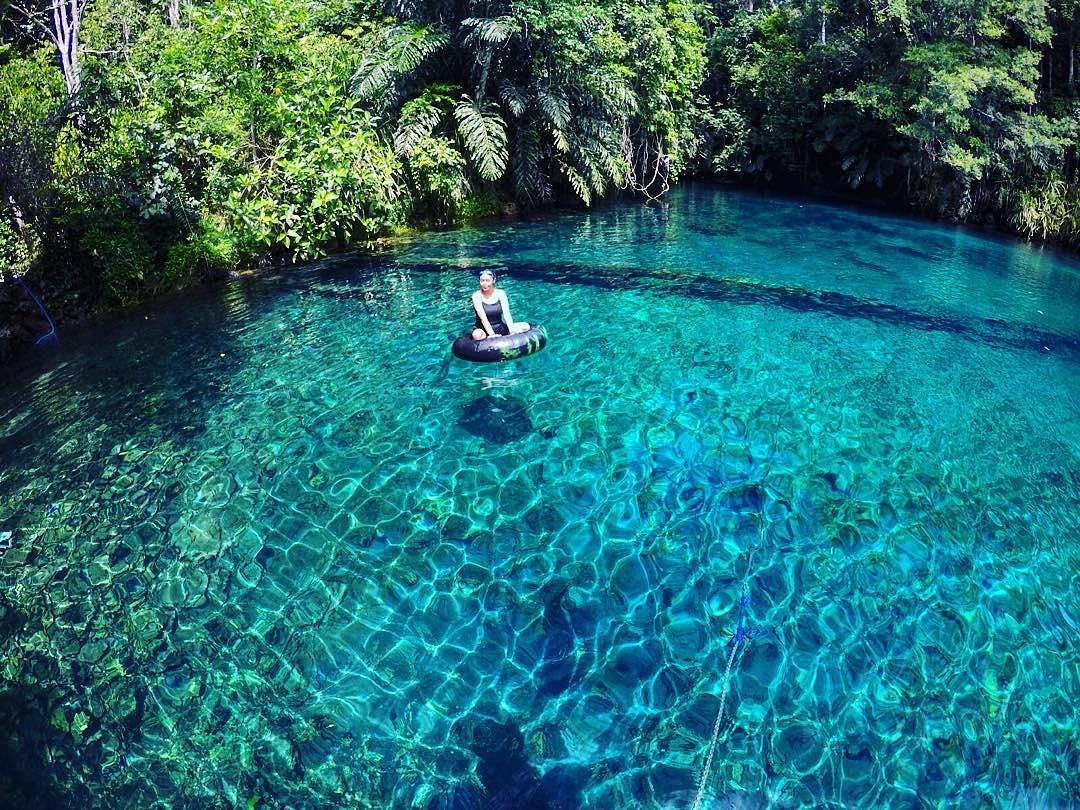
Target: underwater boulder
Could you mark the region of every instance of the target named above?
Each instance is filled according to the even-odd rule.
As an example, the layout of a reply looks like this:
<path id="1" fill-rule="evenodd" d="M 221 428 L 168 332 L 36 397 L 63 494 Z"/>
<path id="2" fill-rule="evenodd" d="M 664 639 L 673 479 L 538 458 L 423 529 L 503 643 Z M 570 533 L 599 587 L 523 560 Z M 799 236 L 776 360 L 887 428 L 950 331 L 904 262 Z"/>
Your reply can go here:
<path id="1" fill-rule="evenodd" d="M 512 397 L 499 398 L 489 395 L 485 395 L 465 405 L 457 424 L 473 435 L 493 444 L 505 444 L 519 439 L 533 431 L 534 427 L 528 415 L 525 403 Z"/>

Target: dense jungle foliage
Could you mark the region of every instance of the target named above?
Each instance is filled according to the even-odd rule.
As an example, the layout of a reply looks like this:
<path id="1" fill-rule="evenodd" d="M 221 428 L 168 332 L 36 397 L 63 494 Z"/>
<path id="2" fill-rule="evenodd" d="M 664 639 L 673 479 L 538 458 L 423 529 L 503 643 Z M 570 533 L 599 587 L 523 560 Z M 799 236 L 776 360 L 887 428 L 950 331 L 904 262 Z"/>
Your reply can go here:
<path id="1" fill-rule="evenodd" d="M 1080 0 L 713 0 L 460 0 L 0 0 L 0 270 L 9 279 L 25 272 L 56 300 L 80 300 L 83 311 L 114 305 L 267 259 L 305 259 L 415 223 L 444 224 L 490 213 L 510 204 L 523 208 L 594 199 L 622 190 L 654 198 L 678 177 L 713 175 L 824 190 L 845 187 L 941 216 L 1005 227 L 1033 237 L 1080 247 L 1080 83 L 1077 76 Z"/>

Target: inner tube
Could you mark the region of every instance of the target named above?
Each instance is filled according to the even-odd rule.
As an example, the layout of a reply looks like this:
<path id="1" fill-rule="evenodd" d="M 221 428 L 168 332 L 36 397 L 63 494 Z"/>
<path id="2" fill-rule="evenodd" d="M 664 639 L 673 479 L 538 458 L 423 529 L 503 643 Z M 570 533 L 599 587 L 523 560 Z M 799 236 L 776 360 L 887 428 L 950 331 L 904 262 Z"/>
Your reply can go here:
<path id="1" fill-rule="evenodd" d="M 535 325 L 527 331 L 509 335 L 499 335 L 481 340 L 474 340 L 471 335 L 471 331 L 461 335 L 452 343 L 452 351 L 455 356 L 461 359 L 474 362 L 495 362 L 514 359 L 537 352 L 546 346 L 547 339 L 547 330 L 541 325 Z"/>

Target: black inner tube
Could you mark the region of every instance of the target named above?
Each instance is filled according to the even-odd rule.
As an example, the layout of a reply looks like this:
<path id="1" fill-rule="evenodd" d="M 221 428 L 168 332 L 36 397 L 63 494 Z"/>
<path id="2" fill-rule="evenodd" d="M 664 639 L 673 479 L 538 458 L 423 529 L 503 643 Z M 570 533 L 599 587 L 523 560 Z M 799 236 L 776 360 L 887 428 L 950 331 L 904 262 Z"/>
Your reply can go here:
<path id="1" fill-rule="evenodd" d="M 460 336 L 452 343 L 452 353 L 459 358 L 475 362 L 494 362 L 513 359 L 537 352 L 545 346 L 547 341 L 547 330 L 539 324 L 524 332 L 508 335 L 499 335 L 481 340 L 474 340 L 471 335 L 471 331 Z"/>

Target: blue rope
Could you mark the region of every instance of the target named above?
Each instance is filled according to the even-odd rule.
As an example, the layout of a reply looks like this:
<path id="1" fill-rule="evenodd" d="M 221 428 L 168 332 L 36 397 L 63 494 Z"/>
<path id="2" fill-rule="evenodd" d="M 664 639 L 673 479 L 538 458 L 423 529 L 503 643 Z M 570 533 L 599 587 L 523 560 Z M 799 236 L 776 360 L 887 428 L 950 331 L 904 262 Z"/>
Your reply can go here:
<path id="1" fill-rule="evenodd" d="M 730 674 L 741 646 L 744 652 L 753 634 L 746 626 L 745 619 L 746 609 L 750 602 L 748 587 L 744 580 L 743 593 L 739 605 L 739 612 L 736 630 L 731 640 L 732 648 L 722 680 L 723 686 L 720 698 L 719 708 L 708 748 L 706 759 L 701 774 L 692 810 L 698 810 L 702 802 L 722 723 L 726 701 L 730 685 Z"/>
<path id="2" fill-rule="evenodd" d="M 736 629 L 730 641 L 731 649 L 722 681 L 723 685 L 718 712 L 707 752 L 705 763 L 702 769 L 692 810 L 698 810 L 702 802 L 722 723 L 726 701 L 730 686 L 730 675 L 740 649 L 744 653 L 751 640 L 760 634 L 761 630 L 749 628 L 746 621 L 747 609 L 751 603 L 748 580 L 752 569 L 752 562 L 755 548 L 751 548 L 747 562 L 746 574 L 743 581 Z M 764 544 L 765 524 L 763 519 L 761 524 L 760 543 Z"/>
<path id="3" fill-rule="evenodd" d="M 22 278 L 17 276 L 16 280 L 24 289 L 31 298 L 37 305 L 50 326 L 49 332 L 43 335 L 36 340 L 34 346 L 39 345 L 52 336 L 59 344 L 59 338 L 56 332 L 56 327 L 53 320 L 42 303 Z"/>
<path id="4" fill-rule="evenodd" d="M 737 645 L 748 642 L 753 637 L 753 633 L 750 629 L 746 627 L 745 621 L 746 609 L 750 604 L 750 598 L 748 590 L 744 583 L 744 591 L 742 597 L 740 598 L 739 611 L 736 630 L 732 638 L 731 643 Z"/>

